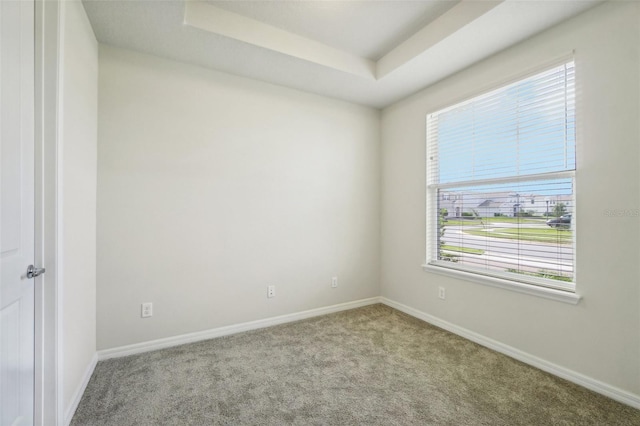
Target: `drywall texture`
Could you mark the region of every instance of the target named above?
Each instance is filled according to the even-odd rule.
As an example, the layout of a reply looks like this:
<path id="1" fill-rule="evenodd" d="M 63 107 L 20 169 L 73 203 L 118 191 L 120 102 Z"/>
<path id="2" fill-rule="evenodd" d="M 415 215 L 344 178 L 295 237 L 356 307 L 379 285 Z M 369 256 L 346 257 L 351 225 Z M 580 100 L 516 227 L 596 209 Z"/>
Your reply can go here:
<path id="1" fill-rule="evenodd" d="M 98 349 L 104 349 L 280 315 L 379 295 L 379 168 L 379 111 L 146 55 L 100 45 L 98 183 Z M 142 319 L 140 313 L 141 302 L 153 302 L 153 317 Z M 267 285 L 276 285 L 276 297 L 267 300 Z M 331 288 L 331 276 L 339 276 L 339 288 Z"/>
<path id="2" fill-rule="evenodd" d="M 381 291 L 384 296 L 625 391 L 640 395 L 640 244 L 640 218 L 632 214 L 618 217 L 606 216 L 606 209 L 620 209 L 632 212 L 640 208 L 639 135 L 640 16 L 637 3 L 616 2 L 602 5 L 478 64 L 384 110 L 382 116 L 382 254 Z M 576 192 L 577 196 L 577 291 L 585 298 L 576 306 L 424 272 L 421 267 L 425 260 L 425 127 L 426 114 L 488 89 L 575 50 L 578 108 L 578 131 Z M 447 301 L 438 300 L 438 285 L 446 287 Z"/>
<path id="3" fill-rule="evenodd" d="M 71 403 L 96 352 L 96 212 L 97 144 L 98 70 L 98 45 L 80 0 L 61 2 L 60 77 L 60 126 L 58 167 L 59 181 L 59 256 L 60 262 L 59 275 L 63 297 L 62 303 L 63 323 L 62 327 L 64 407 L 65 412 Z"/>

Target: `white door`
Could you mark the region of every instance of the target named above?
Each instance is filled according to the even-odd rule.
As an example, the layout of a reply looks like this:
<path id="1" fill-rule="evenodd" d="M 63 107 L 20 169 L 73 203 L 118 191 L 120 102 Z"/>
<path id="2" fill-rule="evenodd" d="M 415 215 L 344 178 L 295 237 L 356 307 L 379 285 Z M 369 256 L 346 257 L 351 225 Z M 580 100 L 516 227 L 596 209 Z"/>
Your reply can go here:
<path id="1" fill-rule="evenodd" d="M 34 0 L 0 0 L 0 203 L 0 247 L 1 251 L 0 280 L 0 425 L 28 425 L 33 423 L 34 401 L 34 279 L 26 279 L 27 266 L 34 263 Z"/>

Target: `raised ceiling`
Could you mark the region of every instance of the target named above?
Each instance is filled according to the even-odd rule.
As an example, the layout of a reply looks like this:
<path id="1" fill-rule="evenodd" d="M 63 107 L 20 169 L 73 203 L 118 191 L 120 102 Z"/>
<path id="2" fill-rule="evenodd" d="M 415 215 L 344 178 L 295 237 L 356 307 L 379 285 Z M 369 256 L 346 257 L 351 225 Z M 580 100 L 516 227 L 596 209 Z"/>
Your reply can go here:
<path id="1" fill-rule="evenodd" d="M 470 0 L 424 1 L 381 0 L 365 1 L 303 0 L 287 1 L 83 0 L 98 41 L 102 43 L 152 54 L 276 84 L 380 108 L 399 100 L 445 77 L 598 4 L 602 0 Z"/>
<path id="2" fill-rule="evenodd" d="M 328 1 L 208 1 L 211 5 L 239 14 L 345 51 L 357 56 L 373 60 L 377 60 L 448 10 L 455 6 L 461 0 L 421 1 Z"/>

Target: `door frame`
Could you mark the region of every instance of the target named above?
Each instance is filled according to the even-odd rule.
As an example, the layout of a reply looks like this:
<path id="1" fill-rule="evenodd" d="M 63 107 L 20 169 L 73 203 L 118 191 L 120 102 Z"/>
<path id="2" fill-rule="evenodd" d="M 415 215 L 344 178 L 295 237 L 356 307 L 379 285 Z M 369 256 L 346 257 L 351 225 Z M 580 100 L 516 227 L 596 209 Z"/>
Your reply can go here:
<path id="1" fill-rule="evenodd" d="M 59 56 L 60 10 L 59 0 L 35 0 L 35 221 L 35 264 L 46 267 L 46 273 L 35 279 L 35 371 L 34 424 L 39 426 L 54 425 L 63 425 L 63 403 L 62 380 L 63 376 L 62 347 L 62 295 L 60 282 L 58 278 L 59 262 L 57 246 L 58 239 L 58 121 Z"/>

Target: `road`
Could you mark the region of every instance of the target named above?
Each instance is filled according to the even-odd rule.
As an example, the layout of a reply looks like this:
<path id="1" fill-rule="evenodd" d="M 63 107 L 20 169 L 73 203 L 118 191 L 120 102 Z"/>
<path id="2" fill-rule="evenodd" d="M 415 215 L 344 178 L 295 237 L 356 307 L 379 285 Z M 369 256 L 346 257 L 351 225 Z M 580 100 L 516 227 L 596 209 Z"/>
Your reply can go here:
<path id="1" fill-rule="evenodd" d="M 493 238 L 468 234 L 463 231 L 475 229 L 484 230 L 515 227 L 513 223 L 492 223 L 485 228 L 481 226 L 446 226 L 443 238 L 446 245 L 464 247 L 484 250 L 484 254 L 479 255 L 473 254 L 463 254 L 459 252 L 446 252 L 458 256 L 461 264 L 489 266 L 493 269 L 513 269 L 537 272 L 541 269 L 573 275 L 573 247 L 569 244 L 561 245 L 539 242 L 526 241 L 515 239 Z M 539 225 L 533 224 L 526 227 L 531 228 L 546 228 L 546 225 Z"/>

